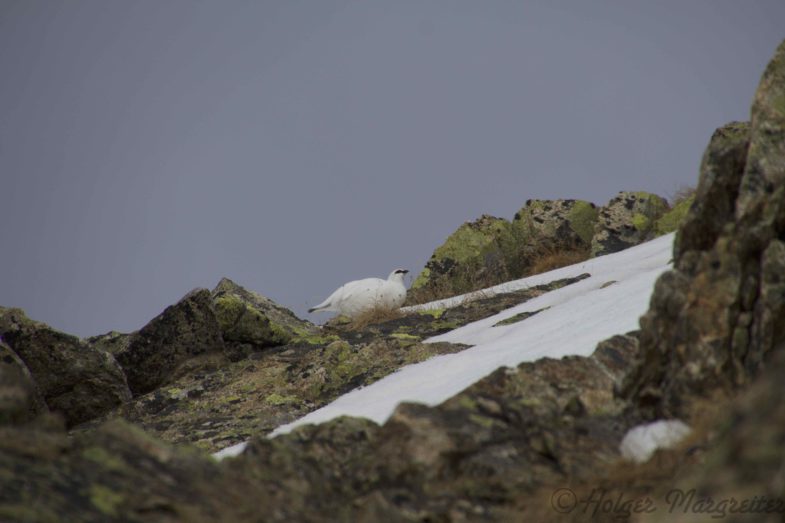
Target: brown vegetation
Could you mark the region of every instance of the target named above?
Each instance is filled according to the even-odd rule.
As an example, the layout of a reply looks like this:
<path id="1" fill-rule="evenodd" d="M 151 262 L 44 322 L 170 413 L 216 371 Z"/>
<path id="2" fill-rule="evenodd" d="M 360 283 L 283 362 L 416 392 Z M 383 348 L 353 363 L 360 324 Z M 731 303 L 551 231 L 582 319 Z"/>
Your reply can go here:
<path id="1" fill-rule="evenodd" d="M 350 325 L 350 329 L 353 330 L 361 329 L 369 325 L 397 319 L 402 317 L 406 314 L 398 308 L 392 308 L 380 306 L 376 306 L 351 318 Z"/>
<path id="2" fill-rule="evenodd" d="M 590 250 L 587 248 L 575 248 L 571 249 L 544 249 L 532 260 L 530 268 L 527 275 L 534 275 L 585 261 L 590 257 Z"/>

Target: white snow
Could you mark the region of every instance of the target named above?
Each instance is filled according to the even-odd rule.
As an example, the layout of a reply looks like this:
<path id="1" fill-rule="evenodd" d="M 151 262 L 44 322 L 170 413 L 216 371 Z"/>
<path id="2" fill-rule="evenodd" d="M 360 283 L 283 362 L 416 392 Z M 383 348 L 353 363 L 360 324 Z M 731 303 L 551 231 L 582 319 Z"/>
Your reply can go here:
<path id="1" fill-rule="evenodd" d="M 680 420 L 659 420 L 651 423 L 639 425 L 629 430 L 620 444 L 620 452 L 625 459 L 639 463 L 647 462 L 657 449 L 667 449 L 677 444 L 690 434 L 691 428 Z"/>
<path id="2" fill-rule="evenodd" d="M 481 292 L 486 295 L 522 289 L 590 272 L 590 277 L 579 282 L 545 294 L 492 316 L 430 339 L 425 342 L 445 341 L 475 346 L 455 354 L 437 356 L 421 363 L 410 365 L 368 386 L 351 391 L 325 406 L 291 423 L 278 427 L 269 437 L 286 433 L 303 424 L 324 422 L 343 415 L 365 417 L 381 424 L 390 416 L 397 405 L 404 401 L 437 405 L 502 366 L 511 366 L 545 357 L 559 358 L 568 355 L 590 355 L 601 340 L 638 328 L 638 318 L 647 310 L 655 279 L 668 268 L 674 235 L 670 234 L 621 252 L 596 258 L 571 266 L 496 286 Z M 523 312 L 546 309 L 513 325 L 492 327 L 497 322 Z M 426 309 L 456 306 L 467 298 L 460 296 L 411 308 Z M 242 451 L 245 445 L 239 444 L 216 453 L 216 457 L 235 455 Z"/>

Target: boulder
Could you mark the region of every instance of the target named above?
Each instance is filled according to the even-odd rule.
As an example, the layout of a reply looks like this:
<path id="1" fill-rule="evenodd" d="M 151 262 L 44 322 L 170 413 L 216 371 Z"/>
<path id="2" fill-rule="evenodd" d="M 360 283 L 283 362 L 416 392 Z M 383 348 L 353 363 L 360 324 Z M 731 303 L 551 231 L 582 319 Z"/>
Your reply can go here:
<path id="1" fill-rule="evenodd" d="M 510 278 L 511 270 L 510 263 L 515 257 L 517 245 L 510 222 L 505 219 L 484 215 L 473 222 L 465 223 L 449 236 L 445 242 L 436 249 L 423 270 L 411 286 L 411 294 L 432 297 L 453 295 L 502 282 Z"/>
<path id="2" fill-rule="evenodd" d="M 588 250 L 597 218 L 597 211 L 594 204 L 582 200 L 528 200 L 511 221 L 486 215 L 473 222 L 467 222 L 457 229 L 433 254 L 423 270 L 411 286 L 409 302 L 420 302 L 463 293 L 522 277 L 527 274 L 539 257 L 556 252 Z"/>
<path id="3" fill-rule="evenodd" d="M 124 333 L 116 331 L 111 331 L 105 334 L 89 337 L 84 340 L 88 345 L 95 348 L 115 355 L 127 348 L 132 338 L 132 334 Z"/>
<path id="4" fill-rule="evenodd" d="M 216 366 L 225 362 L 224 352 L 225 348 L 219 323 L 214 310 L 211 293 L 205 289 L 197 289 L 189 293 L 177 303 L 168 307 L 141 329 L 132 335 L 126 346 L 119 351 L 116 356 L 127 376 L 129 386 L 134 395 L 146 393 L 176 378 L 187 370 L 204 366 Z"/>
<path id="5" fill-rule="evenodd" d="M 512 224 L 517 234 L 527 242 L 535 245 L 539 243 L 551 244 L 563 248 L 585 248 L 590 244 L 598 217 L 598 211 L 595 204 L 587 201 L 568 199 L 556 200 L 528 200 L 524 206 L 515 214 Z"/>
<path id="6" fill-rule="evenodd" d="M 295 340 L 306 341 L 320 335 L 319 329 L 314 325 L 297 317 L 290 311 L 282 307 L 266 297 L 254 292 L 249 291 L 227 278 L 223 278 L 211 293 L 214 308 L 223 339 L 229 349 L 230 358 L 235 361 L 251 353 L 265 348 L 284 345 Z"/>
<path id="7" fill-rule="evenodd" d="M 748 150 L 750 129 L 749 122 L 731 122 L 716 130 L 711 138 L 708 146 L 704 153 L 700 169 L 699 182 L 691 205 L 677 235 L 674 252 L 675 258 L 682 259 L 681 253 L 692 251 L 698 252 L 710 250 L 725 227 L 735 220 L 735 210 Z"/>
<path id="8" fill-rule="evenodd" d="M 121 368 L 110 354 L 94 349 L 75 337 L 56 330 L 44 324 L 30 320 L 21 309 L 0 308 L 0 336 L 27 367 L 49 409 L 62 415 L 70 426 L 100 416 L 130 398 L 130 392 Z"/>
<path id="9" fill-rule="evenodd" d="M 654 194 L 643 192 L 621 192 L 599 210 L 599 219 L 591 243 L 591 253 L 593 257 L 620 251 L 653 238 L 655 234 L 657 220 L 661 218 L 669 209 L 667 202 L 662 198 Z"/>
<path id="10" fill-rule="evenodd" d="M 765 72 L 755 96 L 748 135 L 745 124 L 732 123 L 715 133 L 704 156 L 696 196 L 676 245 L 674 269 L 662 275 L 655 287 L 649 312 L 641 319 L 641 363 L 630 376 L 623 391 L 648 418 L 679 417 L 687 420 L 701 412 L 701 402 L 726 399 L 758 373 L 772 352 L 785 350 L 785 182 L 785 63 L 785 45 L 783 41 Z"/>
<path id="11" fill-rule="evenodd" d="M 15 354 L 11 348 L 0 340 L 0 425 L 23 423 L 32 420 L 38 413 L 48 410 L 29 371 L 23 361 Z"/>

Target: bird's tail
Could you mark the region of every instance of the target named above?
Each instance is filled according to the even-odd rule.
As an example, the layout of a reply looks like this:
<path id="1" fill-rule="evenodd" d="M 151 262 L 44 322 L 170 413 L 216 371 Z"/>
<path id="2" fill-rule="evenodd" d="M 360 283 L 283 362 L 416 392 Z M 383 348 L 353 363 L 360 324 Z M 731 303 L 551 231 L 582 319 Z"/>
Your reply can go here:
<path id="1" fill-rule="evenodd" d="M 308 312 L 311 313 L 322 310 L 325 307 L 321 306 L 318 306 L 308 309 Z"/>

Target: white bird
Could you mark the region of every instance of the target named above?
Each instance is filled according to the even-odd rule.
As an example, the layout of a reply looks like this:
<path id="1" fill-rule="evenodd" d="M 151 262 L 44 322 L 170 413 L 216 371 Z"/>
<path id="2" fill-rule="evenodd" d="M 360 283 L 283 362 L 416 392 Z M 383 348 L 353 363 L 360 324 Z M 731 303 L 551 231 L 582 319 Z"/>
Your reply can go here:
<path id="1" fill-rule="evenodd" d="M 400 307 L 404 303 L 407 291 L 404 282 L 404 275 L 410 271 L 404 269 L 395 269 L 386 280 L 379 278 L 367 278 L 346 283 L 331 294 L 328 298 L 318 305 L 312 308 L 307 312 L 324 311 L 331 311 L 350 316 L 354 316 L 364 311 L 377 307 L 394 309 Z"/>

